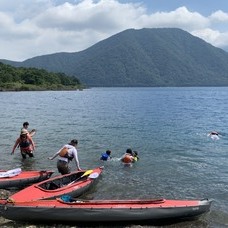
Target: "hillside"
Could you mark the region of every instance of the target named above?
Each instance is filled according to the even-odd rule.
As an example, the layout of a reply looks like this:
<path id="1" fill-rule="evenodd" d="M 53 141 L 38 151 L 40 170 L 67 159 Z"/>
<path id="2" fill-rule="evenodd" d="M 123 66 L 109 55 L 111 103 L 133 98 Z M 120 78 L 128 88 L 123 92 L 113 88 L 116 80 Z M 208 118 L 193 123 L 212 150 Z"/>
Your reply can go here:
<path id="1" fill-rule="evenodd" d="M 15 62 L 7 61 L 7 63 L 15 66 L 32 67 L 42 68 L 54 72 L 62 72 L 68 75 L 77 76 L 81 82 L 89 86 L 228 86 L 228 53 L 218 48 L 216 48 L 202 40 L 180 29 L 170 28 L 160 28 L 156 29 L 146 29 L 136 30 L 132 29 L 126 30 L 98 43 L 83 51 L 74 53 L 59 53 L 31 58 L 23 62 Z"/>
<path id="2" fill-rule="evenodd" d="M 46 70 L 33 68 L 15 67 L 6 64 L 0 63 L 0 91 L 21 91 L 54 90 L 74 90 L 81 89 L 85 88 L 83 86 L 77 78 L 68 76 L 63 73 L 59 73 L 47 72 Z"/>

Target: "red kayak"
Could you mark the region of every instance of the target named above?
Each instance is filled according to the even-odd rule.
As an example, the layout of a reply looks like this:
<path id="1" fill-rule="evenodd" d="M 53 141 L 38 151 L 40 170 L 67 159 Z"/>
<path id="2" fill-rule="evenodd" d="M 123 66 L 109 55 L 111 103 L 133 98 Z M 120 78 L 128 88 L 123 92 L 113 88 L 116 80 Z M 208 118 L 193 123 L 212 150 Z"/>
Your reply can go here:
<path id="1" fill-rule="evenodd" d="M 133 224 L 160 222 L 189 219 L 196 218 L 210 210 L 211 201 L 207 199 L 197 200 L 176 200 L 156 199 L 134 200 L 67 200 L 70 202 L 65 202 L 64 195 L 61 199 L 32 201 L 28 202 L 16 202 L 12 203 L 8 202 L 3 206 L 1 208 L 1 216 L 7 219 L 23 221 L 54 222 L 74 222 L 72 223 L 81 222 L 91 223 L 100 222 L 110 222 L 114 223 L 119 222 L 127 222 Z"/>
<path id="2" fill-rule="evenodd" d="M 52 171 L 23 171 L 19 168 L 15 169 L 14 169 L 6 171 L 1 170 L 0 173 L 0 188 L 2 189 L 6 189 L 14 187 L 17 188 L 21 188 L 26 186 L 32 184 L 48 179 L 49 179 L 54 172 Z"/>
<path id="3" fill-rule="evenodd" d="M 103 167 L 99 167 L 92 170 L 82 171 L 76 171 L 69 174 L 57 176 L 41 182 L 32 185 L 10 196 L 10 200 L 14 202 L 29 201 L 35 201 L 41 199 L 53 199 L 61 196 L 65 194 L 68 194 L 74 197 L 81 195 L 87 191 L 96 183 L 100 176 L 103 170 Z"/>

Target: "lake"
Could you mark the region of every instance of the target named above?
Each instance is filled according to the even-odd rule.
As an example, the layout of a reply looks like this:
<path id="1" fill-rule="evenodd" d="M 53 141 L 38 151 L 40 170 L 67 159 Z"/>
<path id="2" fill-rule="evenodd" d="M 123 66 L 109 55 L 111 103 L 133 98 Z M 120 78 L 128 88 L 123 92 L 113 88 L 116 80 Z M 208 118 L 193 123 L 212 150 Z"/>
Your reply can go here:
<path id="1" fill-rule="evenodd" d="M 78 150 L 81 169 L 91 169 L 98 166 L 104 165 L 104 171 L 101 179 L 95 188 L 84 197 L 91 199 L 120 199 L 143 198 L 159 198 L 163 197 L 167 199 L 206 198 L 214 199 L 210 213 L 196 221 L 191 221 L 174 224 L 168 227 L 228 227 L 228 100 L 228 87 L 192 88 L 187 88 L 94 88 L 81 91 L 64 91 L 58 92 L 54 91 L 34 92 L 0 92 L 0 116 L 1 122 L 0 134 L 1 158 L 0 165 L 1 169 L 12 169 L 20 166 L 23 170 L 36 170 L 53 169 L 57 175 L 56 163 L 57 159 L 51 161 L 47 159 L 66 143 L 75 138 L 79 140 Z M 30 122 L 29 129 L 35 128 L 37 132 L 34 138 L 36 145 L 35 158 L 22 160 L 18 148 L 14 155 L 10 155 L 14 143 L 20 132 L 22 125 L 26 121 Z M 140 160 L 131 167 L 124 167 L 118 160 L 128 147 L 139 152 Z M 99 160 L 101 154 L 108 149 L 112 150 L 113 159 L 107 162 L 103 162 Z M 212 140 L 207 134 L 214 130 L 221 132 L 220 140 Z M 75 165 L 72 161 L 71 166 L 75 170 Z"/>

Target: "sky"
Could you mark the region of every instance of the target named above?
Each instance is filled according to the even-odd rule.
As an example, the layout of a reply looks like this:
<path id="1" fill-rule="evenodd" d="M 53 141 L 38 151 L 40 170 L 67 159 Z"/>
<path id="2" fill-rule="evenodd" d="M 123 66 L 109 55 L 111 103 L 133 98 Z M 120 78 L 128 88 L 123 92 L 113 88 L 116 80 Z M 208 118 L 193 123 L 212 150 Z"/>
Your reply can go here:
<path id="1" fill-rule="evenodd" d="M 228 0 L 67 0 L 0 0 L 0 59 L 4 59 L 16 61 L 22 61 L 37 56 L 62 52 L 76 52 L 84 50 L 97 43 L 127 29 L 156 28 L 180 28 L 202 39 L 216 47 L 218 47 L 228 51 Z"/>

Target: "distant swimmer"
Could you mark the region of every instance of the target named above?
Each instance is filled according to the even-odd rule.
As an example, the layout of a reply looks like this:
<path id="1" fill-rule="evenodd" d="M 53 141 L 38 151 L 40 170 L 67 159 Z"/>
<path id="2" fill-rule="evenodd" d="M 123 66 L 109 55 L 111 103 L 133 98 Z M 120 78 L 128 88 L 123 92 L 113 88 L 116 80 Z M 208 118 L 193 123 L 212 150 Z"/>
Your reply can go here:
<path id="1" fill-rule="evenodd" d="M 208 136 L 212 138 L 210 139 L 216 140 L 220 139 L 219 136 L 220 135 L 217 131 L 213 131 L 209 133 Z"/>

